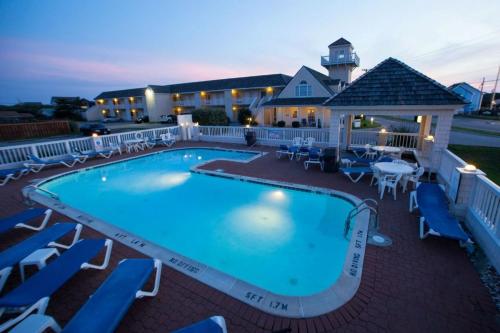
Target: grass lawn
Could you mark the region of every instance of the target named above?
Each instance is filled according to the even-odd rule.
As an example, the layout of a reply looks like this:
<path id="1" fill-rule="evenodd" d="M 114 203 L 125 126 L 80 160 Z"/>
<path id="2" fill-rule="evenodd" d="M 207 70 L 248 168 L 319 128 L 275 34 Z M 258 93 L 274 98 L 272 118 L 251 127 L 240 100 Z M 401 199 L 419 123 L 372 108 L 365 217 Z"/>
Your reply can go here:
<path id="1" fill-rule="evenodd" d="M 478 168 L 485 172 L 488 178 L 493 181 L 497 184 L 500 184 L 500 148 L 490 147 L 482 147 L 459 145 L 449 145 L 448 149 L 468 163 L 473 164 Z"/>

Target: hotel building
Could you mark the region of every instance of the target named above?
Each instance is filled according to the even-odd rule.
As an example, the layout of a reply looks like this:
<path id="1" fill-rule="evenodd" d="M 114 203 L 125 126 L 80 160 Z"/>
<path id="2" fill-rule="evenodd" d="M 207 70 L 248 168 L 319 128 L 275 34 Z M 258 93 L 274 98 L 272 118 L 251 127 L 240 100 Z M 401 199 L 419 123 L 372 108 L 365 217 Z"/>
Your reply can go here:
<path id="1" fill-rule="evenodd" d="M 141 116 L 148 116 L 151 122 L 160 121 L 164 115 L 184 113 L 201 108 L 219 109 L 224 110 L 229 120 L 236 123 L 239 110 L 245 108 L 250 110 L 260 125 L 268 126 L 283 120 L 288 127 L 297 122 L 302 127 L 329 127 L 330 108 L 322 105 L 325 101 L 339 92 L 351 82 L 351 73 L 359 64 L 359 58 L 354 51 L 352 44 L 343 38 L 329 45 L 329 55 L 321 57 L 321 65 L 327 69 L 328 75 L 324 74 L 305 66 L 301 67 L 293 77 L 283 74 L 274 74 L 164 85 L 151 85 L 141 88 L 103 92 L 95 98 L 96 106 L 87 112 L 87 119 L 91 121 L 111 118 L 131 121 Z"/>

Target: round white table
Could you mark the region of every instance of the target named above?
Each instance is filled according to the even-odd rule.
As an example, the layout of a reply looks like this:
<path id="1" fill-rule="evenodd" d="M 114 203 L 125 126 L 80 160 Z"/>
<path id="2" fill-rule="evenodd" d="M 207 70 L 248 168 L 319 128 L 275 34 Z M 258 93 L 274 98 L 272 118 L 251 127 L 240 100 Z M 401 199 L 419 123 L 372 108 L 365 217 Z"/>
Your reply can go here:
<path id="1" fill-rule="evenodd" d="M 380 163 L 375 163 L 374 166 L 375 167 L 381 172 L 385 174 L 404 174 L 402 175 L 410 174 L 414 171 L 412 167 L 408 165 L 404 164 L 388 162 L 378 162 Z"/>
<path id="2" fill-rule="evenodd" d="M 397 147 L 387 146 L 374 146 L 370 148 L 378 152 L 385 153 L 398 153 L 402 150 L 401 149 Z"/>

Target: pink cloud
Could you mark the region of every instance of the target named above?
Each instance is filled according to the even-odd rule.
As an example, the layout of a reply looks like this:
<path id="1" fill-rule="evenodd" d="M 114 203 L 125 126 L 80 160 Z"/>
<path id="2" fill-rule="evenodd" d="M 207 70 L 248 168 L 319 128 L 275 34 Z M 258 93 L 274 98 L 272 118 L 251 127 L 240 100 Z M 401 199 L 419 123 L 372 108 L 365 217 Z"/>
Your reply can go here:
<path id="1" fill-rule="evenodd" d="M 48 79 L 59 78 L 93 82 L 108 83 L 163 84 L 178 82 L 272 73 L 265 67 L 236 66 L 215 64 L 207 62 L 191 61 L 174 58 L 161 58 L 138 53 L 132 54 L 127 50 L 120 54 L 120 50 L 106 48 L 106 54 L 96 52 L 98 48 L 89 47 L 92 53 L 86 48 L 73 47 L 20 40 L 0 39 L 1 50 L 0 55 L 0 74 L 10 79 Z M 115 58 L 114 62 L 106 59 L 106 58 Z"/>

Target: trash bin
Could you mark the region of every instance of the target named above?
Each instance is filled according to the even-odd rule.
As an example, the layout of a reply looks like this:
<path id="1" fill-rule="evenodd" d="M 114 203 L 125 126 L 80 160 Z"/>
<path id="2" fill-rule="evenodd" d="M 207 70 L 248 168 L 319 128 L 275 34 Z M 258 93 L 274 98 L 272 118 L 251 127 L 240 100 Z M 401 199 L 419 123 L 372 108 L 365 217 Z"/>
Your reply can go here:
<path id="1" fill-rule="evenodd" d="M 256 141 L 257 141 L 256 136 L 256 132 L 254 131 L 249 131 L 251 130 L 247 131 L 246 131 L 245 135 L 245 139 L 247 143 L 247 146 L 251 146 L 255 145 Z"/>
<path id="2" fill-rule="evenodd" d="M 323 171 L 326 172 L 331 173 L 336 172 L 338 171 L 337 152 L 337 148 L 334 147 L 324 148 L 323 154 L 321 158 L 323 162 Z"/>

